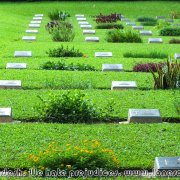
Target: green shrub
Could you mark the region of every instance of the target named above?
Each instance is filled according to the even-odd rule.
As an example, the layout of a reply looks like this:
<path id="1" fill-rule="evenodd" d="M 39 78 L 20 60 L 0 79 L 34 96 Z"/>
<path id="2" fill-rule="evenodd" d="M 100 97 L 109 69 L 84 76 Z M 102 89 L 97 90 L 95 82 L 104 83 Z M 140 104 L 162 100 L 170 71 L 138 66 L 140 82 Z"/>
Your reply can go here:
<path id="1" fill-rule="evenodd" d="M 65 170 L 63 171 L 69 172 L 70 170 L 74 171 L 78 170 L 81 171 L 85 171 L 85 167 L 89 170 L 96 170 L 101 168 L 104 170 L 115 170 L 119 169 L 120 164 L 113 150 L 111 149 L 104 148 L 102 144 L 99 140 L 84 140 L 79 146 L 75 143 L 72 144 L 67 142 L 67 144 L 61 145 L 58 143 L 54 141 L 51 142 L 46 149 L 36 154 L 32 154 L 28 155 L 28 159 L 27 161 L 31 163 L 32 168 L 36 168 L 36 170 L 43 172 L 43 176 L 45 176 L 45 171 L 50 171 L 58 169 Z M 66 177 L 69 175 L 67 174 L 64 176 Z"/>
<path id="2" fill-rule="evenodd" d="M 117 30 L 115 29 L 107 32 L 106 40 L 109 42 L 123 42 L 134 43 L 138 43 L 142 42 L 142 40 L 140 36 L 137 32 L 129 30 L 128 31 L 122 30 Z"/>
<path id="3" fill-rule="evenodd" d="M 96 29 L 123 29 L 124 28 L 122 24 L 106 23 L 104 23 L 96 25 Z"/>
<path id="4" fill-rule="evenodd" d="M 168 54 L 155 51 L 151 51 L 153 52 L 145 53 L 137 53 L 127 52 L 123 54 L 124 57 L 129 58 L 151 58 L 158 59 L 167 58 L 168 56 Z"/>
<path id="5" fill-rule="evenodd" d="M 169 22 L 162 20 L 160 20 L 157 25 L 156 28 L 157 29 L 161 29 L 167 27 L 169 27 L 171 24 Z"/>
<path id="6" fill-rule="evenodd" d="M 50 50 L 45 53 L 47 53 L 49 57 L 82 57 L 83 55 L 84 54 L 78 51 L 80 50 L 75 50 L 73 46 L 70 50 L 68 47 L 68 45 L 65 49 L 63 45 L 61 45 L 61 47 L 56 48 L 52 49 L 48 49 Z"/>
<path id="7" fill-rule="evenodd" d="M 140 21 L 142 25 L 145 26 L 155 26 L 157 24 L 157 20 L 155 18 L 149 17 L 138 17 L 137 20 L 139 23 Z"/>
<path id="8" fill-rule="evenodd" d="M 175 28 L 169 27 L 167 27 L 160 30 L 160 35 L 163 36 L 180 36 L 180 28 L 179 27 Z"/>
<path id="9" fill-rule="evenodd" d="M 141 25 L 146 26 L 154 26 L 158 23 L 157 22 L 153 22 L 149 21 L 150 22 L 146 21 L 148 22 L 141 22 Z"/>
<path id="10" fill-rule="evenodd" d="M 169 43 L 172 44 L 180 44 L 180 39 L 176 39 L 174 38 L 170 40 Z"/>
<path id="11" fill-rule="evenodd" d="M 107 107 L 104 111 L 91 102 L 93 101 L 86 98 L 84 93 L 81 93 L 80 91 L 74 90 L 76 91 L 68 91 L 64 92 L 60 95 L 56 95 L 50 93 L 48 101 L 43 99 L 39 96 L 42 102 L 42 106 L 40 107 L 39 108 L 39 112 L 41 116 L 41 120 L 45 122 L 58 123 L 89 123 L 98 122 L 102 121 L 100 120 L 105 118 L 110 115 L 108 114 L 113 111 L 112 106 L 112 104 Z"/>
<path id="12" fill-rule="evenodd" d="M 70 14 L 69 13 L 60 11 L 56 9 L 56 10 L 53 11 L 48 14 L 49 18 L 53 21 L 56 20 L 65 21 L 67 17 L 70 17 Z"/>
<path id="13" fill-rule="evenodd" d="M 76 65 L 72 63 L 68 64 L 67 64 L 63 61 L 54 62 L 48 61 L 49 62 L 45 62 L 42 66 L 41 64 L 41 69 L 52 70 L 63 70 L 78 71 L 95 71 L 95 68 L 92 66 L 85 64 L 76 64 Z"/>
<path id="14" fill-rule="evenodd" d="M 154 88 L 157 89 L 171 89 L 180 88 L 179 84 L 180 80 L 180 62 L 173 62 L 170 60 L 171 61 L 167 61 L 167 63 L 161 68 L 157 66 L 157 76 L 151 69 L 152 76 L 153 74 L 154 82 Z"/>

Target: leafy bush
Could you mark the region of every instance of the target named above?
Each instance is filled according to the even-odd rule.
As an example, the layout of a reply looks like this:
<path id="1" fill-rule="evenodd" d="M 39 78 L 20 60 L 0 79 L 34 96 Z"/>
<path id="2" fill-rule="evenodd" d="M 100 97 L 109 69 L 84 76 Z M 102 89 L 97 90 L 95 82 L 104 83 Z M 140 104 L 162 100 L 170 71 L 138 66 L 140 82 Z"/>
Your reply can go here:
<path id="1" fill-rule="evenodd" d="M 157 24 L 157 20 L 155 18 L 149 17 L 138 17 L 137 20 L 139 23 L 140 21 L 142 25 L 145 26 L 155 26 Z"/>
<path id="2" fill-rule="evenodd" d="M 52 49 L 48 49 L 50 50 L 46 52 L 49 56 L 50 57 L 82 57 L 83 55 L 84 54 L 78 51 L 80 50 L 75 50 L 73 46 L 70 50 L 68 47 L 68 45 L 65 49 L 63 45 L 61 45 L 61 47 L 56 48 Z"/>
<path id="3" fill-rule="evenodd" d="M 100 13 L 100 15 L 96 16 L 96 23 L 107 23 L 118 22 L 116 21 L 121 20 L 121 14 L 115 14 L 117 13 L 112 14 L 112 13 L 109 15 L 104 15 Z"/>
<path id="4" fill-rule="evenodd" d="M 170 17 L 173 19 L 180 19 L 180 12 L 175 11 L 171 11 L 173 12 L 170 12 Z"/>
<path id="5" fill-rule="evenodd" d="M 143 64 L 139 63 L 140 64 L 136 64 L 133 68 L 133 71 L 136 72 L 150 72 L 151 69 L 153 72 L 157 72 L 157 67 L 162 68 L 162 65 L 163 67 L 164 63 L 158 63 L 160 64 L 154 63 L 147 63 Z"/>
<path id="6" fill-rule="evenodd" d="M 60 145 L 56 142 L 55 141 L 51 142 L 45 150 L 41 151 L 37 154 L 32 154 L 28 155 L 28 162 L 30 161 L 32 168 L 35 168 L 43 173 L 43 177 L 45 175 L 45 171 L 48 170 L 49 171 L 59 169 L 68 172 L 71 170 L 74 171 L 79 170 L 84 172 L 86 167 L 89 170 L 95 170 L 101 168 L 104 170 L 115 170 L 119 169 L 119 161 L 116 156 L 113 150 L 111 149 L 104 148 L 99 140 L 85 140 L 79 145 L 75 145 L 75 143 L 72 144 L 68 143 L 65 145 Z M 67 174 L 64 176 L 66 177 L 69 175 Z"/>
<path id="7" fill-rule="evenodd" d="M 171 24 L 169 22 L 161 20 L 162 21 L 159 21 L 156 27 L 156 29 L 161 29 L 167 27 L 169 27 Z"/>
<path id="8" fill-rule="evenodd" d="M 176 39 L 174 38 L 170 40 L 169 43 L 172 44 L 180 44 L 180 39 Z"/>
<path id="9" fill-rule="evenodd" d="M 95 68 L 92 66 L 85 64 L 76 64 L 76 65 L 72 63 L 70 64 L 65 64 L 65 62 L 63 61 L 59 61 L 55 63 L 56 62 L 47 61 L 49 62 L 44 63 L 41 67 L 41 69 L 52 70 L 64 70 L 79 71 L 95 71 Z"/>
<path id="10" fill-rule="evenodd" d="M 151 69 L 152 76 L 153 74 L 154 82 L 154 88 L 157 89 L 167 89 L 172 88 L 170 89 L 180 88 L 179 84 L 180 80 L 180 62 L 173 62 L 170 60 L 171 61 L 167 61 L 167 62 L 162 68 L 156 67 L 157 69 L 157 76 Z"/>
<path id="11" fill-rule="evenodd" d="M 80 91 L 75 90 L 77 91 L 68 91 L 64 92 L 60 95 L 49 94 L 49 100 L 45 100 L 40 97 L 38 97 L 42 100 L 42 105 L 43 106 L 39 107 L 39 112 L 41 116 L 42 121 L 46 122 L 57 123 L 92 123 L 96 121 L 100 121 L 101 119 L 105 119 L 109 114 L 109 113 L 113 111 L 112 106 L 112 104 L 107 107 L 104 111 L 91 102 L 93 101 L 86 98 L 85 99 L 85 94 L 80 92 Z"/>
<path id="12" fill-rule="evenodd" d="M 140 36 L 137 32 L 129 30 L 128 31 L 113 29 L 115 30 L 108 31 L 107 33 L 106 40 L 109 42 L 125 42 L 134 43 L 138 43 L 142 42 L 142 40 Z"/>
<path id="13" fill-rule="evenodd" d="M 53 11 L 48 14 L 49 18 L 53 21 L 56 20 L 65 21 L 67 17 L 70 17 L 70 14 L 69 13 L 60 11 L 56 9 L 56 10 Z"/>
<path id="14" fill-rule="evenodd" d="M 108 23 L 104 23 L 96 25 L 96 29 L 123 29 L 124 28 L 122 24 Z"/>
<path id="15" fill-rule="evenodd" d="M 168 54 L 155 51 L 151 51 L 153 52 L 145 53 L 137 53 L 127 52 L 123 54 L 124 57 L 129 58 L 129 57 L 132 58 L 151 58 L 158 59 L 167 58 L 168 56 Z"/>
<path id="16" fill-rule="evenodd" d="M 163 36 L 180 36 L 180 28 L 176 27 L 178 28 L 167 27 L 160 30 L 160 35 Z"/>

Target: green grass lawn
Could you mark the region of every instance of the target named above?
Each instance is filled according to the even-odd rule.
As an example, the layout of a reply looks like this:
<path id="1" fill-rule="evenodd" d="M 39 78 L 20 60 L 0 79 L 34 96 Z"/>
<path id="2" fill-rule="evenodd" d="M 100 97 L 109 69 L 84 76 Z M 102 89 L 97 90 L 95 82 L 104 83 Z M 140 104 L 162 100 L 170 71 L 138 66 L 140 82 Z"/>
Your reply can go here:
<path id="1" fill-rule="evenodd" d="M 180 120 L 180 114 L 176 111 L 176 106 L 180 101 L 180 90 L 153 90 L 153 76 L 149 73 L 131 72 L 136 63 L 165 62 L 167 59 L 133 58 L 124 58 L 123 54 L 127 52 L 144 53 L 155 51 L 166 53 L 170 56 L 174 57 L 174 53 L 180 53 L 179 44 L 169 44 L 168 41 L 173 37 L 163 37 L 163 44 L 148 44 L 148 37 L 143 37 L 143 43 L 108 43 L 105 39 L 107 30 L 96 30 L 96 36 L 100 37 L 100 43 L 87 43 L 75 17 L 75 14 L 84 14 L 87 18 L 87 20 L 94 28 L 96 24 L 92 17 L 101 13 L 107 14 L 112 13 L 121 13 L 134 22 L 138 16 L 149 16 L 154 17 L 160 15 L 168 16 L 171 10 L 179 11 L 180 7 L 179 2 L 168 1 L 170 2 L 60 2 L 8 3 L 6 2 L 0 3 L 0 33 L 1 37 L 0 44 L 0 80 L 22 80 L 22 90 L 4 90 L 0 89 L 0 107 L 12 107 L 14 120 L 21 120 L 22 122 L 33 121 L 38 121 L 39 115 L 36 110 L 40 103 L 38 95 L 47 98 L 50 92 L 59 94 L 66 90 L 80 89 L 90 99 L 99 107 L 104 108 L 108 104 L 109 100 L 113 98 L 116 104 L 114 107 L 115 112 L 110 116 L 117 120 L 126 120 L 128 115 L 128 108 L 150 108 L 159 109 L 162 117 L 164 121 L 176 119 L 176 122 Z M 175 123 L 127 125 L 111 124 L 99 124 L 89 125 L 81 124 L 77 125 L 67 124 L 50 124 L 22 123 L 20 124 L 1 124 L 0 127 L 1 136 L 0 141 L 0 170 L 6 167 L 11 168 L 29 168 L 30 166 L 27 161 L 27 155 L 32 152 L 36 153 L 41 149 L 45 149 L 48 144 L 54 140 L 63 145 L 67 143 L 78 144 L 87 139 L 98 139 L 103 145 L 103 147 L 113 149 L 117 155 L 122 169 L 136 168 L 143 169 L 152 169 L 154 162 L 155 156 L 179 156 L 180 152 L 180 125 Z M 68 20 L 75 28 L 76 35 L 73 42 L 52 42 L 51 37 L 45 29 L 45 25 L 49 22 L 48 12 L 58 8 L 58 9 L 69 12 L 71 16 Z M 94 72 L 41 70 L 39 66 L 48 61 L 58 61 L 63 60 L 68 63 L 82 63 L 92 65 L 98 70 Z M 50 49 L 61 46 L 61 44 L 80 50 L 87 57 L 75 58 L 51 58 L 45 53 Z M 26 35 L 25 31 L 34 15 L 40 13 L 44 14 L 41 26 L 37 35 L 37 41 L 30 43 L 21 41 L 22 36 Z M 139 87 L 135 90 L 111 91 L 111 81 L 136 81 Z M 118 63 L 123 64 L 124 72 L 101 72 L 102 63 Z M 22 62 L 27 63 L 28 70 L 15 70 L 5 69 L 7 62 Z M 30 58 L 13 58 L 14 50 L 31 50 L 34 55 Z M 113 53 L 113 58 L 95 58 L 94 53 L 103 51 Z M 153 37 L 159 37 L 159 31 L 153 27 L 145 27 L 145 29 L 153 31 Z M 180 20 L 176 20 L 175 23 L 180 23 Z"/>

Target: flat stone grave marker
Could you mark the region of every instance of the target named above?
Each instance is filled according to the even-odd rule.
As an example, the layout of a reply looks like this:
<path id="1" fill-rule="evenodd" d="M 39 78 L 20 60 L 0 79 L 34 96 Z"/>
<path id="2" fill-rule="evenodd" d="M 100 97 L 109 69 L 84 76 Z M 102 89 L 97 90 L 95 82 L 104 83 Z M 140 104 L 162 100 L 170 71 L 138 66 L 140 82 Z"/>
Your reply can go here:
<path id="1" fill-rule="evenodd" d="M 99 42 L 99 37 L 87 37 L 86 36 L 85 41 L 90 42 Z"/>
<path id="2" fill-rule="evenodd" d="M 77 18 L 77 21 L 86 21 L 86 18 Z"/>
<path id="3" fill-rule="evenodd" d="M 121 18 L 121 21 L 125 22 L 129 22 L 131 21 L 127 18 Z"/>
<path id="4" fill-rule="evenodd" d="M 81 25 L 79 26 L 83 29 L 91 29 L 92 27 L 92 25 Z"/>
<path id="5" fill-rule="evenodd" d="M 11 88 L 16 89 L 20 89 L 21 87 L 21 81 L 19 80 L 0 80 L 0 89 L 6 89 L 8 88 L 13 89 Z"/>
<path id="6" fill-rule="evenodd" d="M 38 33 L 38 30 L 27 30 L 24 32 L 29 33 Z"/>
<path id="7" fill-rule="evenodd" d="M 156 16 L 156 19 L 165 19 L 167 17 L 163 16 Z"/>
<path id="8" fill-rule="evenodd" d="M 42 20 L 44 18 L 42 17 L 33 17 L 33 20 Z"/>
<path id="9" fill-rule="evenodd" d="M 112 52 L 95 52 L 95 57 L 112 57 Z"/>
<path id="10" fill-rule="evenodd" d="M 34 28 L 39 28 L 40 26 L 40 24 L 29 24 L 29 27 Z"/>
<path id="11" fill-rule="evenodd" d="M 123 65 L 121 64 L 102 64 L 102 71 L 123 71 Z"/>
<path id="12" fill-rule="evenodd" d="M 165 21 L 172 23 L 175 21 L 172 19 L 168 19 Z"/>
<path id="13" fill-rule="evenodd" d="M 83 34 L 95 34 L 95 30 L 83 30 Z"/>
<path id="14" fill-rule="evenodd" d="M 140 30 L 140 35 L 147 36 L 152 36 L 152 31 L 150 31 L 142 30 L 141 32 Z"/>
<path id="15" fill-rule="evenodd" d="M 134 81 L 112 81 L 111 91 L 112 90 L 118 90 L 129 89 L 133 89 L 137 88 L 136 82 Z"/>
<path id="16" fill-rule="evenodd" d="M 131 123 L 161 123 L 162 121 L 159 110 L 157 109 L 129 109 L 128 116 L 128 122 Z"/>
<path id="17" fill-rule="evenodd" d="M 86 21 L 79 21 L 78 24 L 81 25 L 88 25 L 90 24 Z"/>
<path id="18" fill-rule="evenodd" d="M 180 24 L 173 24 L 173 26 L 178 27 L 180 26 Z"/>
<path id="19" fill-rule="evenodd" d="M 163 42 L 162 38 L 149 38 L 148 41 L 148 43 L 162 43 Z"/>
<path id="20" fill-rule="evenodd" d="M 133 26 L 131 27 L 135 30 L 143 30 L 144 28 L 144 26 Z"/>
<path id="21" fill-rule="evenodd" d="M 29 23 L 34 24 L 41 24 L 41 21 L 32 21 Z"/>
<path id="22" fill-rule="evenodd" d="M 22 40 L 32 41 L 35 41 L 36 40 L 36 36 L 24 36 L 23 35 Z"/>
<path id="23" fill-rule="evenodd" d="M 33 16 L 38 17 L 43 17 L 45 15 L 41 14 L 36 14 Z"/>
<path id="24" fill-rule="evenodd" d="M 156 173 L 157 176 L 158 172 L 164 171 L 163 172 L 173 171 L 177 170 L 178 172 L 180 169 L 180 156 L 176 156 L 174 157 L 157 157 L 155 158 L 154 169 Z M 168 174 L 165 175 L 168 176 Z M 177 174 L 176 175 L 177 177 Z"/>
<path id="25" fill-rule="evenodd" d="M 82 14 L 78 14 L 74 16 L 77 18 L 84 18 L 84 15 Z"/>
<path id="26" fill-rule="evenodd" d="M 0 123 L 11 122 L 12 122 L 12 112 L 11 108 L 0 108 Z"/>
<path id="27" fill-rule="evenodd" d="M 129 26 L 136 26 L 136 23 L 134 22 L 126 22 L 126 25 Z"/>
<path id="28" fill-rule="evenodd" d="M 15 57 L 32 57 L 32 51 L 15 51 L 14 56 Z"/>
<path id="29" fill-rule="evenodd" d="M 26 69 L 27 67 L 26 63 L 7 63 L 6 65 L 6 69 Z"/>
<path id="30" fill-rule="evenodd" d="M 174 58 L 176 59 L 180 59 L 180 53 L 175 53 Z"/>

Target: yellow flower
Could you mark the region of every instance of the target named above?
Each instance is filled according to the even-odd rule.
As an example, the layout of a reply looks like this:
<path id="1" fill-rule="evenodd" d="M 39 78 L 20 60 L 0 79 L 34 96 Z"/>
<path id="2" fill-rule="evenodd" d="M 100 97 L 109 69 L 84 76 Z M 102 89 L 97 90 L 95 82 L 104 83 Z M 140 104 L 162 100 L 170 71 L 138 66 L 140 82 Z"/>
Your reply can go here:
<path id="1" fill-rule="evenodd" d="M 65 166 L 69 169 L 71 169 L 71 165 L 67 165 Z"/>
<path id="2" fill-rule="evenodd" d="M 72 144 L 66 144 L 66 146 L 70 146 Z"/>
<path id="3" fill-rule="evenodd" d="M 34 162 L 38 162 L 39 160 L 39 158 L 35 157 L 34 158 Z"/>
<path id="4" fill-rule="evenodd" d="M 74 149 L 78 150 L 81 149 L 77 146 L 75 146 Z"/>

